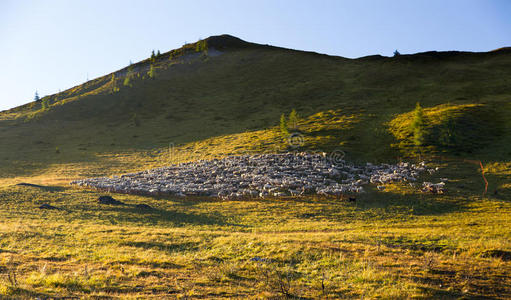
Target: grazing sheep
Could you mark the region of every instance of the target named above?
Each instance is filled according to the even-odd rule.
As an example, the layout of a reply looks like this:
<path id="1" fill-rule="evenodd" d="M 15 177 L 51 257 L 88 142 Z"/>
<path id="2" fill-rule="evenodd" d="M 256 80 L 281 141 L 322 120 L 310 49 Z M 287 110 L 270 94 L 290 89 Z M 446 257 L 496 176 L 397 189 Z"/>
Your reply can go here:
<path id="1" fill-rule="evenodd" d="M 248 197 L 264 197 L 273 196 L 280 197 L 288 195 L 303 195 L 309 193 L 315 193 L 321 195 L 341 195 L 349 193 L 364 193 L 363 185 L 370 183 L 377 185 L 378 190 L 384 190 L 384 184 L 394 182 L 415 181 L 417 176 L 424 171 L 435 173 L 435 169 L 427 169 L 424 162 L 418 165 L 407 163 L 374 165 L 369 163 L 363 166 L 355 166 L 343 161 L 330 161 L 327 155 L 304 153 L 287 153 L 285 154 L 270 154 L 235 156 L 227 157 L 223 159 L 204 160 L 179 164 L 120 176 L 95 178 L 73 181 L 73 185 L 120 193 L 151 194 L 169 194 L 182 197 L 187 196 L 205 196 L 218 197 L 224 199 Z M 433 186 L 434 190 L 439 193 L 443 192 L 443 186 Z"/>

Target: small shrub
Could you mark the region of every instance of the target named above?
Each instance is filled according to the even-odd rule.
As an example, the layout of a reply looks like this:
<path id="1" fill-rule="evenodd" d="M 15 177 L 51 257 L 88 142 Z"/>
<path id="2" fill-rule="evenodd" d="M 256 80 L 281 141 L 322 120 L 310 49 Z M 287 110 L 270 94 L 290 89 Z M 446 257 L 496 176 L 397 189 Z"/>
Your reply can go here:
<path id="1" fill-rule="evenodd" d="M 40 102 L 40 98 L 37 91 L 35 92 L 34 101 L 38 102 L 39 100 Z"/>
<path id="2" fill-rule="evenodd" d="M 294 298 L 297 296 L 291 291 L 297 288 L 293 285 L 298 278 L 297 274 L 293 267 L 289 266 L 283 267 L 279 267 L 275 265 L 258 264 L 256 269 L 258 280 L 265 288 L 267 290 L 273 293 L 279 294 L 281 296 L 285 298 Z"/>
<path id="3" fill-rule="evenodd" d="M 399 51 L 396 49 L 393 53 L 394 57 L 400 56 L 401 55 Z"/>
<path id="4" fill-rule="evenodd" d="M 284 114 L 282 114 L 280 118 L 280 131 L 282 136 L 287 137 L 287 136 L 289 133 L 287 122 L 286 118 Z"/>

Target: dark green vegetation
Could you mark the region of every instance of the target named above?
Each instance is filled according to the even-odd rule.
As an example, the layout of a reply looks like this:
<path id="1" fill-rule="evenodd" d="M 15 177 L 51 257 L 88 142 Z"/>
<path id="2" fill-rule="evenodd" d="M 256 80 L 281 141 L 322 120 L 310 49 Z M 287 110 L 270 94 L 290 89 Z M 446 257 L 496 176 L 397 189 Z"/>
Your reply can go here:
<path id="1" fill-rule="evenodd" d="M 297 132 L 298 130 L 299 116 L 295 109 L 294 109 L 290 112 L 288 117 L 284 114 L 281 115 L 279 123 L 279 126 L 281 134 L 284 138 L 288 136 L 290 132 L 290 131 Z"/>
<path id="2" fill-rule="evenodd" d="M 462 104 L 454 105 L 450 103 L 428 108 L 425 113 L 419 105 L 413 113 L 410 129 L 405 128 L 410 121 L 410 113 L 401 115 L 391 122 L 391 130 L 397 138 L 401 140 L 400 148 L 404 151 L 409 147 L 408 143 L 411 139 L 416 147 L 423 151 L 427 149 L 430 153 L 439 152 L 458 155 L 471 156 L 475 153 L 477 158 L 479 153 L 486 151 L 489 145 L 498 145 L 505 141 L 507 128 L 506 121 L 506 104 L 503 109 L 486 104 Z M 501 150 L 506 151 L 507 147 Z"/>
<path id="3" fill-rule="evenodd" d="M 344 298 L 408 298 L 511 297 L 510 233 L 511 163 L 511 52 L 508 48 L 486 53 L 434 52 L 388 57 L 374 56 L 350 59 L 247 43 L 229 36 L 218 36 L 163 53 L 55 95 L 0 113 L 0 235 L 0 294 L 11 297 L 64 296 L 167 298 L 280 297 L 290 296 Z M 279 127 L 279 117 L 294 110 L 300 115 L 297 126 L 301 135 L 297 150 L 328 151 L 343 150 L 347 159 L 362 163 L 425 159 L 441 169 L 438 174 L 425 180 L 449 177 L 446 195 L 425 194 L 407 185 L 388 185 L 383 193 L 371 189 L 353 202 L 320 198 L 290 198 L 219 202 L 209 199 L 184 199 L 116 195 L 126 206 L 100 206 L 96 201 L 99 193 L 68 188 L 70 179 L 124 173 L 188 160 L 289 149 Z M 479 161 L 483 164 L 489 187 L 485 196 Z M 421 119 L 413 112 L 418 101 L 423 108 Z M 13 186 L 20 182 L 36 183 L 42 186 Z M 153 208 L 145 211 L 134 205 L 145 203 Z"/>

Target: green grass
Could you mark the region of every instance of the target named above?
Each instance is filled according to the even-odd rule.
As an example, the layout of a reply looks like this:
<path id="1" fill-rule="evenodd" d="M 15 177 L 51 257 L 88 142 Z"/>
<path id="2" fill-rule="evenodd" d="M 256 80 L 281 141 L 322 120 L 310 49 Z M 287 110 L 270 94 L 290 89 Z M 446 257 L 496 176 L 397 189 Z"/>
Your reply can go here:
<path id="1" fill-rule="evenodd" d="M 47 98 L 51 107 L 44 109 L 36 102 L 0 113 L 0 296 L 15 298 L 81 297 L 86 298 L 275 298 L 290 296 L 308 298 L 410 298 L 511 297 L 511 262 L 488 254 L 511 252 L 509 229 L 511 205 L 511 103 L 511 53 L 505 49 L 488 53 L 426 53 L 389 58 L 374 56 L 354 60 L 246 43 L 230 38 L 214 38 L 193 44 L 132 65 L 133 73 L 129 86 L 123 85 L 128 68 L 109 74 Z M 343 151 L 349 160 L 359 163 L 420 159 L 411 156 L 409 123 L 416 102 L 421 102 L 428 120 L 430 146 L 423 149 L 420 156 L 441 169 L 439 173 L 422 179 L 438 182 L 441 177 L 449 178 L 445 195 L 424 194 L 407 185 L 388 185 L 384 193 L 373 190 L 358 196 L 355 204 L 340 199 L 315 197 L 229 201 L 113 195 L 129 205 L 117 207 L 96 204 L 99 192 L 69 188 L 71 179 L 119 174 L 187 161 L 250 153 L 288 151 Z M 294 109 L 300 114 L 298 148 L 291 148 L 279 132 L 279 116 Z M 464 142 L 462 151 L 435 144 L 438 131 L 451 118 Z M 483 164 L 489 187 L 485 196 L 479 161 Z M 156 209 L 142 212 L 133 206 L 142 202 Z M 39 210 L 38 205 L 45 203 L 57 206 L 60 210 Z M 43 184 L 42 188 L 13 185 L 20 182 Z M 153 79 L 146 76 L 152 62 L 156 71 Z M 250 260 L 255 257 L 263 258 L 262 263 Z"/>
<path id="2" fill-rule="evenodd" d="M 493 143 L 498 144 L 502 143 L 501 137 L 504 135 L 506 126 L 505 121 L 507 116 L 504 115 L 505 111 L 496 108 L 508 107 L 509 103 L 481 104 L 466 104 L 456 105 L 449 103 L 426 109 L 425 114 L 425 141 L 422 147 L 427 149 L 430 152 L 441 152 L 460 155 L 462 152 L 466 156 L 485 148 Z M 391 131 L 400 142 L 397 146 L 404 152 L 410 152 L 414 150 L 411 125 L 412 121 L 412 113 L 409 112 L 398 116 L 390 122 L 390 127 Z"/>

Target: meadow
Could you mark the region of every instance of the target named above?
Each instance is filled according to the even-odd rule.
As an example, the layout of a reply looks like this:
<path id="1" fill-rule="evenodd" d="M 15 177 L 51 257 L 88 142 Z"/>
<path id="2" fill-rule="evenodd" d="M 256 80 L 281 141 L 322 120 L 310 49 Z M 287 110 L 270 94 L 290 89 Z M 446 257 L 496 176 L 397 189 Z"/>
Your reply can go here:
<path id="1" fill-rule="evenodd" d="M 303 299 L 372 298 L 438 298 L 449 299 L 487 297 L 501 300 L 511 296 L 510 233 L 506 225 L 510 222 L 511 203 L 498 197 L 481 197 L 482 184 L 474 167 L 462 165 L 459 169 L 466 169 L 467 179 L 450 185 L 449 193 L 445 195 L 424 194 L 406 185 L 396 184 L 384 192 L 373 190 L 358 196 L 355 203 L 332 198 L 315 197 L 226 201 L 203 199 L 165 198 L 125 195 L 112 195 L 127 204 L 119 206 L 98 204 L 97 199 L 101 193 L 58 186 L 10 186 L 1 188 L 1 265 L 2 277 L 1 294 L 11 297 L 73 297 L 97 299 L 124 298 L 142 299 L 157 298 L 299 298 Z M 142 203 L 150 205 L 153 209 L 139 209 L 134 206 Z M 40 209 L 42 203 L 59 208 L 54 210 Z M 472 191 L 458 188 L 463 184 L 474 187 Z"/>
<path id="2" fill-rule="evenodd" d="M 511 220 L 511 117 L 510 53 L 508 49 L 485 53 L 426 53 L 389 58 L 373 56 L 353 60 L 247 43 L 226 36 L 188 45 L 48 97 L 49 108 L 36 101 L 0 114 L 0 298 L 13 299 L 51 298 L 126 299 L 217 299 L 221 298 L 370 299 L 511 299 L 511 233 L 508 226 Z M 252 153 L 289 151 L 344 151 L 347 160 L 357 163 L 373 162 L 423 161 L 440 171 L 422 176 L 422 182 L 448 178 L 445 194 L 424 193 L 405 183 L 389 184 L 383 192 L 369 185 L 365 194 L 350 195 L 357 199 L 313 196 L 233 200 L 109 194 L 126 205 L 106 205 L 98 203 L 98 197 L 109 193 L 70 187 L 69 181 L 80 178 L 117 175 L 186 161 Z M 417 101 L 421 103 L 428 121 L 429 143 L 418 151 L 411 141 L 410 124 Z M 299 111 L 300 145 L 292 150 L 277 128 L 280 114 Z M 436 142 L 444 124 L 454 125 L 456 136 L 463 147 L 450 148 Z M 489 183 L 486 193 L 482 172 Z M 151 208 L 139 208 L 136 204 L 148 204 Z M 132 76 L 128 85 L 124 85 L 126 76 Z M 44 203 L 57 209 L 40 208 Z M 150 65 L 155 73 L 149 77 Z"/>

